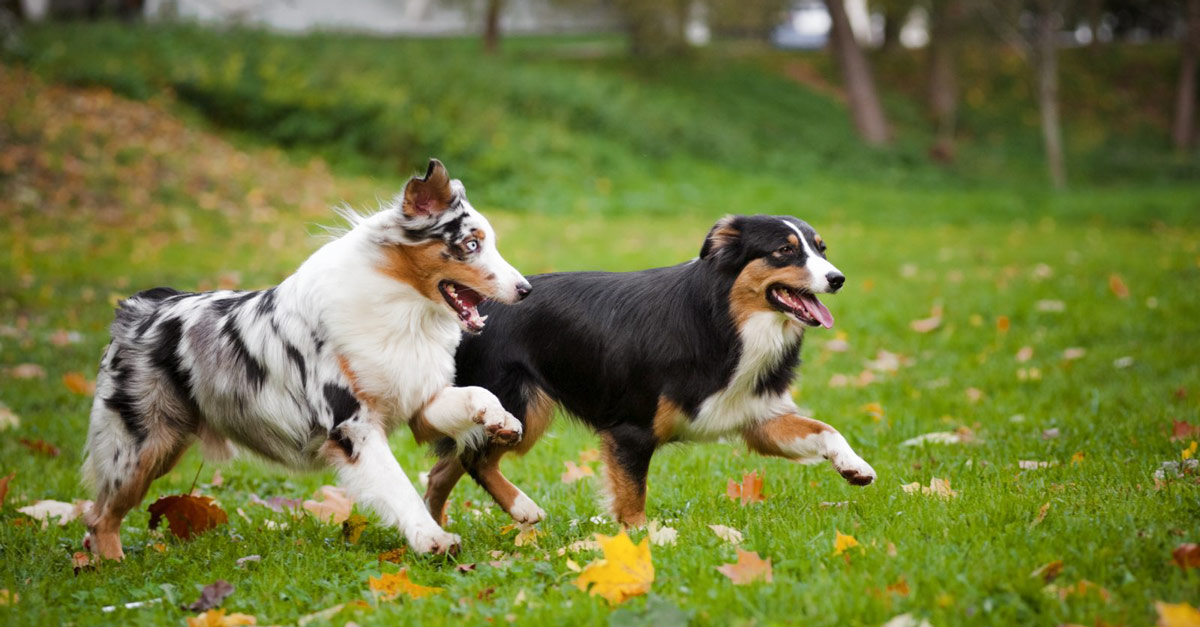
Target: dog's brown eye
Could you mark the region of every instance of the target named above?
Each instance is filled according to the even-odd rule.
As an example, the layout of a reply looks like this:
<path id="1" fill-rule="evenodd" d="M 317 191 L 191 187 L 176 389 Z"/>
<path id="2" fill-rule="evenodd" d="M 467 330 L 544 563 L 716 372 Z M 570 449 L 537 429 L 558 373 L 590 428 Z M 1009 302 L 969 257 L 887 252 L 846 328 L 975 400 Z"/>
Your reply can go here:
<path id="1" fill-rule="evenodd" d="M 793 246 L 789 245 L 786 245 L 779 248 L 776 252 L 781 255 L 788 255 L 793 254 L 795 250 Z"/>

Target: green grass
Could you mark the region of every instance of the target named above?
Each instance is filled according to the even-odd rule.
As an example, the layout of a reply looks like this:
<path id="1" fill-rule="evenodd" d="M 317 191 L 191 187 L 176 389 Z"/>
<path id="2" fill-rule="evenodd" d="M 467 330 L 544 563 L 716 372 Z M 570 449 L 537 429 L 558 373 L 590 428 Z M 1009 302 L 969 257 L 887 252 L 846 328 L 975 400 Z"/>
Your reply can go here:
<path id="1" fill-rule="evenodd" d="M 159 283 L 194 289 L 236 272 L 245 288 L 278 282 L 320 244 L 314 224 L 335 222 L 321 207 L 341 200 L 363 208 L 392 192 L 429 151 L 443 157 L 496 227 L 504 255 L 525 273 L 590 269 L 632 270 L 690 259 L 713 220 L 727 212 L 790 213 L 811 221 L 830 244 L 830 257 L 850 277 L 845 291 L 827 302 L 837 319 L 835 331 L 811 331 L 796 392 L 797 403 L 841 430 L 880 476 L 865 490 L 848 486 L 827 466 L 805 467 L 752 455 L 736 442 L 670 446 L 651 467 L 648 515 L 679 530 L 678 544 L 652 548 L 656 577 L 650 597 L 630 601 L 617 611 L 577 590 L 560 548 L 617 525 L 589 521 L 602 513 L 593 483 L 562 484 L 563 462 L 596 445 L 595 437 L 562 417 L 526 458 L 508 460 L 504 471 L 549 513 L 537 546 L 514 547 L 507 520 L 477 487 L 464 482 L 453 496 L 450 529 L 465 539 L 457 559 L 406 556 L 413 581 L 446 588 L 443 595 L 339 615 L 333 624 L 506 623 L 639 623 L 673 606 L 699 624 L 874 624 L 906 611 L 936 624 L 1151 624 L 1155 601 L 1200 603 L 1197 571 L 1182 572 L 1169 561 L 1175 545 L 1200 541 L 1200 489 L 1191 478 L 1156 489 L 1151 473 L 1188 444 L 1167 439 L 1172 420 L 1200 421 L 1200 239 L 1194 183 L 1097 185 L 1051 195 L 1034 182 L 964 183 L 919 163 L 885 174 L 906 149 L 866 155 L 851 150 L 843 117 L 824 121 L 814 137 L 879 179 L 859 177 L 802 153 L 815 170 L 802 177 L 763 156 L 755 169 L 736 164 L 739 136 L 769 144 L 754 121 L 733 123 L 728 145 L 689 144 L 684 155 L 645 155 L 634 137 L 582 130 L 588 124 L 499 110 L 492 129 L 528 150 L 535 176 L 522 172 L 518 152 L 479 149 L 488 134 L 478 125 L 450 129 L 403 154 L 401 174 L 354 176 L 379 170 L 292 165 L 312 148 L 293 144 L 287 157 L 260 147 L 281 141 L 233 130 L 234 149 L 205 133 L 210 116 L 178 128 L 164 121 L 184 103 L 160 96 L 161 79 L 147 82 L 148 108 L 77 90 L 54 91 L 0 67 L 0 128 L 9 145 L 0 147 L 0 400 L 22 418 L 20 428 L 0 432 L 0 474 L 17 473 L 0 515 L 0 586 L 21 595 L 15 606 L 0 607 L 0 621 L 12 624 L 182 624 L 201 586 L 223 577 L 238 588 L 223 607 L 257 616 L 261 624 L 292 624 L 302 615 L 369 596 L 366 577 L 399 569 L 376 556 L 404 542 L 393 532 L 372 524 L 357 544 L 346 543 L 338 528 L 285 517 L 250 504 L 251 496 L 302 498 L 334 480 L 330 473 L 291 475 L 252 460 L 222 466 L 223 486 L 207 486 L 214 466 L 204 465 L 199 486 L 231 512 L 230 523 L 189 543 L 150 535 L 145 508 L 155 497 L 187 491 L 201 463 L 195 450 L 158 483 L 122 529 L 128 560 L 75 576 L 69 562 L 84 532 L 80 522 L 40 530 L 15 509 L 35 500 L 87 498 L 77 480 L 90 398 L 72 394 L 59 380 L 68 371 L 94 377 L 115 298 Z M 649 101 L 649 121 L 630 120 L 631 133 L 682 133 L 701 143 L 716 119 L 681 79 L 619 81 L 625 69 L 597 67 L 590 76 L 635 92 L 608 128 Z M 714 567 L 735 560 L 734 548 L 713 536 L 709 523 L 742 530 L 746 548 L 774 561 L 774 583 L 734 587 Z M 829 386 L 834 374 L 857 376 L 881 349 L 905 355 L 913 362 L 863 388 Z M 1088 580 L 1111 594 L 1057 597 L 1029 573 L 1053 559 L 1065 562 L 1058 586 Z M 744 508 L 724 498 L 724 484 L 751 469 L 764 474 L 767 501 Z M 433 462 L 407 433 L 395 433 L 391 446 L 412 480 Z M 908 437 L 969 426 L 978 444 L 902 447 Z M 948 478 L 959 497 L 947 500 L 903 493 L 901 484 Z M 415 53 L 437 49 L 430 42 L 346 42 L 360 64 L 384 44 Z M 549 62 L 519 71 L 526 86 L 573 74 Z M 944 324 L 926 335 L 908 329 L 936 303 L 944 305 Z M 35 456 L 18 439 L 43 438 L 63 449 L 57 458 Z M 22 362 L 42 365 L 45 379 L 17 380 L 3 370 Z M 837 530 L 864 544 L 847 559 L 831 555 Z M 105 615 L 99 607 L 156 598 L 163 604 Z M 179 51 L 160 58 L 162 67 L 201 72 Z M 701 111 L 658 128 L 676 101 Z M 79 332 L 82 341 L 59 347 L 49 340 L 57 329 Z M 1121 276 L 1131 296 L 1119 299 L 1108 288 L 1113 273 Z M 92 44 L 113 35 L 107 30 L 70 31 Z M 797 86 L 781 96 L 830 104 Z M 51 78 L 70 68 L 63 56 L 55 67 L 31 65 Z M 882 591 L 902 578 L 912 590 L 906 597 Z M 835 333 L 845 333 L 846 353 L 825 348 Z M 1018 460 L 1057 462 L 1047 469 L 1020 470 Z M 1062 300 L 1061 313 L 1039 311 L 1037 302 Z M 608 93 L 599 88 L 578 105 L 587 110 Z M 234 560 L 254 553 L 263 561 L 238 569 Z M 97 67 L 108 52 L 99 49 L 80 66 Z M 862 407 L 870 402 L 885 408 L 877 422 Z M 1038 368 L 1040 379 L 1021 381 L 1019 369 Z M 370 163 L 371 153 L 354 146 L 345 153 Z M 1023 345 L 1035 349 L 1027 364 L 1014 358 Z M 1063 358 L 1071 346 L 1087 349 L 1081 360 Z M 495 550 L 506 552 L 503 569 L 490 565 Z M 455 563 L 478 563 L 475 572 L 458 573 Z M 266 38 L 266 51 L 294 45 Z M 1032 524 L 1044 503 L 1051 504 L 1043 522 Z M 778 95 L 769 76 L 756 86 Z M 472 112 L 494 101 L 475 97 Z"/>

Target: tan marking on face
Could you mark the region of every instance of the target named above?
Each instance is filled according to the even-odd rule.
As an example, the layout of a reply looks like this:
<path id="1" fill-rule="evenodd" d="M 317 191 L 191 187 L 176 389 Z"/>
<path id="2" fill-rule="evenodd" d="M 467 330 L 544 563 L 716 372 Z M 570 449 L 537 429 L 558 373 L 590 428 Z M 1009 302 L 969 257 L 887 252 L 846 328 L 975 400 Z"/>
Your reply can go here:
<path id="1" fill-rule="evenodd" d="M 803 438 L 833 430 L 829 426 L 817 421 L 794 415 L 789 414 L 765 421 L 747 429 L 743 433 L 744 439 L 751 450 L 767 455 L 787 457 L 782 446 L 798 438 Z"/>
<path id="2" fill-rule="evenodd" d="M 732 224 L 734 220 L 734 216 L 726 216 L 717 221 L 707 237 L 709 244 L 709 254 L 715 253 L 736 240 L 740 233 Z"/>
<path id="3" fill-rule="evenodd" d="M 781 284 L 798 289 L 806 289 L 810 286 L 811 276 L 803 267 L 790 265 L 779 268 L 770 265 L 763 259 L 756 259 L 745 266 L 737 278 L 730 292 L 730 301 L 731 313 L 737 325 L 741 326 L 754 313 L 766 311 L 777 311 L 767 300 L 768 288 L 776 284 Z"/>
<path id="4" fill-rule="evenodd" d="M 660 396 L 653 422 L 653 431 L 659 445 L 664 444 L 674 439 L 675 433 L 681 422 L 685 419 L 682 409 L 676 404 L 665 397 Z"/>
<path id="5" fill-rule="evenodd" d="M 824 244 L 823 240 L 820 235 L 814 235 L 814 241 L 819 251 L 820 247 Z"/>
<path id="6" fill-rule="evenodd" d="M 485 240 L 487 235 L 482 229 L 474 228 L 470 232 L 473 237 L 481 242 Z"/>
<path id="7" fill-rule="evenodd" d="M 799 239 L 793 234 L 789 234 L 787 237 L 789 243 L 794 247 L 799 247 L 800 245 Z"/>
<path id="8" fill-rule="evenodd" d="M 605 467 L 607 480 L 606 489 L 611 498 L 610 508 L 617 521 L 625 526 L 640 527 L 646 524 L 645 508 L 646 492 L 641 484 L 628 474 L 617 461 L 615 441 L 609 435 L 603 435 L 602 458 Z"/>
<path id="9" fill-rule="evenodd" d="M 378 269 L 386 275 L 411 286 L 428 299 L 444 303 L 444 299 L 438 289 L 438 284 L 446 279 L 469 287 L 488 298 L 497 297 L 494 281 L 488 280 L 485 273 L 472 264 L 456 260 L 450 255 L 444 243 L 437 241 L 410 246 L 402 245 L 387 246 L 383 249 L 384 259 Z"/>

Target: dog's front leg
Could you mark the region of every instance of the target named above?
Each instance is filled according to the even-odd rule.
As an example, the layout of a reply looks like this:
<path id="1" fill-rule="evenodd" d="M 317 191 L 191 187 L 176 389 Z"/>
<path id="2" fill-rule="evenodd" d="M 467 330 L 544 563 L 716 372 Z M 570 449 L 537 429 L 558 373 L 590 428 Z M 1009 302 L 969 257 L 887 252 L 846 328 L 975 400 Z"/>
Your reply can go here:
<path id="1" fill-rule="evenodd" d="M 481 387 L 447 387 L 438 392 L 422 409 L 410 426 L 419 441 L 428 441 L 440 435 L 454 439 L 461 449 L 472 443 L 471 438 L 482 436 L 495 443 L 507 445 L 515 444 L 521 439 L 523 428 L 519 420 L 506 410 L 494 394 Z"/>
<path id="2" fill-rule="evenodd" d="M 850 483 L 856 485 L 867 485 L 875 480 L 876 474 L 870 465 L 855 453 L 843 436 L 832 427 L 822 422 L 793 414 L 786 414 L 757 423 L 743 432 L 744 439 L 752 450 L 763 454 L 788 458 L 801 463 L 811 464 L 828 459 L 838 472 Z"/>
<path id="3" fill-rule="evenodd" d="M 396 526 L 404 535 L 410 547 L 418 553 L 435 553 L 456 552 L 460 543 L 459 536 L 444 531 L 431 517 L 421 497 L 404 472 L 389 447 L 383 430 L 375 423 L 352 419 L 334 428 L 321 450 L 324 457 L 336 469 L 341 484 L 354 499 L 375 511 L 385 523 Z"/>

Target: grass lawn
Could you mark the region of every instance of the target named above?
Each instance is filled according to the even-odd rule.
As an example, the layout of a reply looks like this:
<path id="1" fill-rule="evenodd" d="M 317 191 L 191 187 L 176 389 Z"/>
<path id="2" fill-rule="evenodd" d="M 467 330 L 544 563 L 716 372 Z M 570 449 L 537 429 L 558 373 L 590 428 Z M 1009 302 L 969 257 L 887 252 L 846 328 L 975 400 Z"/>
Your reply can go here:
<path id="1" fill-rule="evenodd" d="M 549 513 L 534 544 L 515 545 L 508 518 L 468 481 L 453 493 L 448 528 L 464 538 L 456 558 L 405 556 L 403 566 L 379 561 L 379 554 L 404 544 L 395 532 L 371 524 L 355 544 L 336 527 L 254 506 L 253 497 L 307 498 L 333 474 L 291 475 L 250 459 L 220 467 L 220 486 L 195 450 L 155 485 L 123 529 L 127 561 L 73 574 L 71 560 L 84 532 L 81 522 L 42 528 L 16 510 L 38 499 L 87 499 L 77 480 L 91 397 L 74 393 L 61 381 L 69 372 L 93 379 L 116 298 L 162 283 L 186 289 L 266 286 L 278 281 L 320 244 L 318 224 L 337 224 L 326 206 L 342 202 L 365 208 L 399 189 L 402 177 L 333 173 L 323 164 L 211 134 L 200 122 L 180 122 L 172 101 L 128 102 L 104 90 L 49 87 L 22 70 L 0 65 L 0 139 L 0 329 L 0 400 L 21 422 L 0 432 L 0 476 L 16 471 L 0 514 L 0 587 L 10 592 L 0 618 L 6 624 L 182 624 L 201 586 L 225 578 L 237 588 L 222 607 L 257 616 L 259 624 L 292 624 L 307 614 L 359 600 L 368 602 L 313 624 L 527 623 L 532 624 L 880 624 L 903 612 L 937 624 L 1152 624 L 1156 601 L 1200 605 L 1200 574 L 1174 566 L 1170 552 L 1183 542 L 1200 542 L 1200 486 L 1195 475 L 1156 483 L 1152 475 L 1163 461 L 1179 461 L 1194 437 L 1172 441 L 1173 420 L 1200 423 L 1200 242 L 1195 186 L 1084 188 L 1059 195 L 1019 193 L 1008 187 L 935 188 L 917 183 L 855 184 L 822 178 L 800 185 L 777 173 L 751 174 L 711 164 L 684 162 L 655 166 L 676 176 L 619 190 L 636 210 L 602 214 L 586 203 L 611 203 L 595 180 L 550 179 L 545 194 L 576 201 L 559 211 L 524 211 L 512 196 L 490 197 L 467 169 L 446 161 L 497 229 L 503 255 L 526 274 L 552 270 L 637 269 L 691 259 L 712 222 L 726 212 L 790 213 L 810 221 L 830 244 L 830 257 L 849 277 L 845 291 L 826 301 L 838 321 L 834 329 L 810 331 L 795 396 L 800 406 L 840 429 L 880 476 L 870 488 L 851 488 L 826 465 L 809 467 L 751 455 L 737 442 L 671 446 L 654 457 L 647 515 L 679 531 L 676 543 L 651 548 L 656 576 L 650 593 L 615 608 L 578 590 L 568 559 L 585 566 L 597 552 L 558 553 L 576 541 L 619 530 L 604 519 L 593 480 L 563 483 L 564 463 L 598 444 L 587 431 L 562 417 L 526 458 L 510 458 L 504 471 Z M 229 523 L 188 543 L 150 531 L 145 506 L 160 496 L 184 492 L 195 485 L 230 513 Z M 714 523 L 741 530 L 744 548 L 773 561 L 774 582 L 735 586 L 715 568 L 735 560 L 735 548 L 707 528 Z M 420 584 L 446 589 L 421 600 L 374 601 L 367 578 L 403 568 Z M 750 470 L 764 476 L 766 501 L 744 506 L 725 497 L 726 482 Z M 413 482 L 433 462 L 406 432 L 397 432 L 391 446 Z M 909 437 L 955 430 L 970 443 L 904 446 Z M 906 493 L 902 485 L 949 479 L 952 498 Z M 51 457 L 31 451 L 20 439 L 52 442 L 62 453 Z M 941 308 L 938 328 L 922 334 L 909 325 Z M 834 556 L 836 533 L 853 535 L 861 547 Z M 1031 572 L 1060 559 L 1062 572 L 1051 582 Z M 101 607 L 154 599 L 163 602 L 106 614 Z M 20 378 L 19 364 L 37 364 L 45 375 Z M 671 206 L 673 211 L 636 211 L 644 205 Z M 262 559 L 239 567 L 235 560 L 251 554 Z"/>

